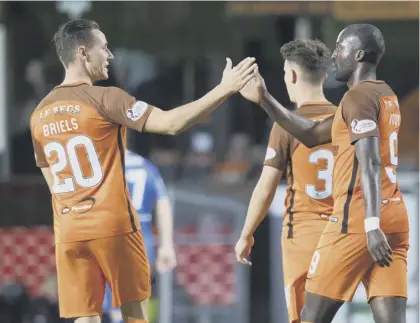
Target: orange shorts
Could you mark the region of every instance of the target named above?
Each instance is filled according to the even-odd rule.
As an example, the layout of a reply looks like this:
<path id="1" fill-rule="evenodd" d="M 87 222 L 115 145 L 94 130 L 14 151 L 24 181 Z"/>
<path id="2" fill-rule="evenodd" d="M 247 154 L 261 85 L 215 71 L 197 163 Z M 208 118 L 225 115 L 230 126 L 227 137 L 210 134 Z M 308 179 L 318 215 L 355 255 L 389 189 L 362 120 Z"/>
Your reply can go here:
<path id="1" fill-rule="evenodd" d="M 56 245 L 56 253 L 58 288 L 60 316 L 67 318 L 83 317 L 101 315 L 106 281 L 112 290 L 113 307 L 120 307 L 123 303 L 133 301 L 140 301 L 150 297 L 151 290 L 150 271 L 143 239 L 140 232 L 131 233 L 87 241 L 64 243 Z"/>
<path id="2" fill-rule="evenodd" d="M 393 252 L 393 261 L 390 267 L 384 267 L 374 264 L 367 247 L 366 234 L 343 234 L 339 232 L 329 232 L 323 234 L 311 261 L 306 286 L 306 291 L 319 295 L 342 301 L 351 301 L 360 281 L 365 285 L 368 301 L 375 297 L 390 297 L 394 296 L 407 297 L 407 253 L 409 246 L 409 233 L 394 233 L 386 234 L 389 244 Z"/>
<path id="3" fill-rule="evenodd" d="M 317 246 L 322 233 L 320 232 L 309 234 L 301 235 L 291 238 L 287 238 L 287 229 L 284 228 L 282 238 L 282 250 L 283 260 L 282 258 L 286 302 L 288 310 L 289 323 L 300 322 L 300 316 L 304 303 L 306 278 L 313 254 Z M 322 224 L 322 228 L 326 225 Z"/>

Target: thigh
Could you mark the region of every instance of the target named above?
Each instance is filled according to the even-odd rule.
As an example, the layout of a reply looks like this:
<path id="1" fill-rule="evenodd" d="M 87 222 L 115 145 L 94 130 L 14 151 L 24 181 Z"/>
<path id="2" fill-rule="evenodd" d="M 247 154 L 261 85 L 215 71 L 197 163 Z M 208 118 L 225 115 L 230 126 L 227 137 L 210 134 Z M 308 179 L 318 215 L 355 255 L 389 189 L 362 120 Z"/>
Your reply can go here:
<path id="1" fill-rule="evenodd" d="M 306 285 L 306 290 L 311 293 L 342 301 L 351 301 L 359 283 L 372 265 L 372 260 L 366 246 L 366 234 L 343 234 L 338 232 L 323 233 L 310 263 Z"/>
<path id="2" fill-rule="evenodd" d="M 395 233 L 393 234 L 387 234 L 388 242 L 392 250 L 393 261 L 390 267 L 381 267 L 375 264 L 371 268 L 367 273 L 363 280 L 369 301 L 375 297 L 402 297 L 407 298 L 407 254 L 409 246 L 409 233 Z"/>
<path id="3" fill-rule="evenodd" d="M 91 250 L 93 251 L 105 275 L 107 281 L 112 291 L 112 303 L 113 307 L 119 307 L 126 302 L 130 302 L 141 301 L 150 297 L 151 290 L 150 271 L 147 255 L 143 239 L 140 232 L 134 232 L 132 233 L 124 234 L 96 240 L 90 245 Z"/>
<path id="4" fill-rule="evenodd" d="M 105 286 L 105 278 L 100 267 L 95 258 L 90 252 L 86 242 L 74 242 L 72 243 L 56 244 L 56 251 L 57 274 L 58 288 L 60 316 L 68 318 L 94 316 L 101 315 Z"/>
<path id="5" fill-rule="evenodd" d="M 282 242 L 282 256 L 285 290 L 285 294 L 289 317 L 289 322 L 299 321 L 304 302 L 305 286 L 306 278 L 313 253 L 318 243 L 321 233 L 288 238 L 283 235 Z"/>

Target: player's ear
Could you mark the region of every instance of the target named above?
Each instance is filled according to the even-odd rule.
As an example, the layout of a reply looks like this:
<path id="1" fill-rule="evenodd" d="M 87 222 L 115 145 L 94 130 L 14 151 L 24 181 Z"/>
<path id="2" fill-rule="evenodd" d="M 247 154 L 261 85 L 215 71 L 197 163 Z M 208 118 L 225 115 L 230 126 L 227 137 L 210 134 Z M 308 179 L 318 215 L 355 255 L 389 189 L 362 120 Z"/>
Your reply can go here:
<path id="1" fill-rule="evenodd" d="M 297 80 L 297 74 L 295 70 L 290 71 L 292 72 L 292 82 L 290 83 L 295 84 L 296 84 Z"/>
<path id="2" fill-rule="evenodd" d="M 355 59 L 357 62 L 361 62 L 364 58 L 366 53 L 364 50 L 358 50 L 355 55 Z"/>
<path id="3" fill-rule="evenodd" d="M 89 58 L 88 51 L 86 47 L 84 46 L 79 46 L 77 50 L 77 52 L 80 56 L 81 57 L 87 60 L 88 62 Z"/>

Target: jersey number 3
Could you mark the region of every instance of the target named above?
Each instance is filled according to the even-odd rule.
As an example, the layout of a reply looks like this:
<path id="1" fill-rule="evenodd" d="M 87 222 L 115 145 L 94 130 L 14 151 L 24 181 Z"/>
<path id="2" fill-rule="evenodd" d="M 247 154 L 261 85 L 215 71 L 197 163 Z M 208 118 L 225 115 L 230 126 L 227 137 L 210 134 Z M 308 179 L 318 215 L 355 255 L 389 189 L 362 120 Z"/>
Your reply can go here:
<path id="1" fill-rule="evenodd" d="M 80 135 L 71 138 L 66 144 L 65 146 L 59 142 L 51 142 L 46 145 L 44 149 L 46 155 L 49 159 L 53 153 L 56 153 L 57 162 L 50 167 L 51 172 L 53 176 L 54 181 L 52 189 L 53 193 L 58 194 L 63 193 L 67 193 L 75 191 L 75 181 L 80 187 L 87 188 L 92 187 L 98 184 L 103 179 L 103 174 L 99 159 L 92 140 L 86 136 Z M 86 153 L 91 169 L 91 176 L 87 177 L 84 176 L 78 157 L 76 148 L 83 147 Z M 73 176 L 62 179 L 61 183 L 58 173 L 66 169 L 69 162 L 70 164 Z"/>
<path id="2" fill-rule="evenodd" d="M 312 164 L 318 164 L 321 159 L 326 161 L 326 169 L 319 169 L 317 178 L 325 182 L 325 190 L 317 190 L 315 185 L 311 184 L 306 184 L 306 193 L 310 198 L 318 200 L 327 198 L 331 196 L 332 192 L 332 174 L 333 170 L 334 158 L 333 154 L 330 150 L 326 149 L 320 149 L 311 153 L 308 161 Z"/>

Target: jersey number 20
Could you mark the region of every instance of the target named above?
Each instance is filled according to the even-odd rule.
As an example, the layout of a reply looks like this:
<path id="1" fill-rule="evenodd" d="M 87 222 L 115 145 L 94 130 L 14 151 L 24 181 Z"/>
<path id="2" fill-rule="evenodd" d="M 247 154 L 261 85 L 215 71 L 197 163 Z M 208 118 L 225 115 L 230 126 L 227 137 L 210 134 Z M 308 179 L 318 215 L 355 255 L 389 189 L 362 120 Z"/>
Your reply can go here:
<path id="1" fill-rule="evenodd" d="M 309 158 L 309 162 L 313 164 L 318 164 L 320 160 L 326 160 L 326 169 L 319 169 L 317 178 L 325 182 L 325 190 L 317 190 L 315 185 L 311 184 L 306 184 L 306 194 L 310 197 L 317 200 L 325 199 L 331 196 L 332 192 L 332 174 L 333 170 L 334 158 L 333 154 L 330 150 L 326 149 L 320 149 L 311 153 Z"/>
<path id="2" fill-rule="evenodd" d="M 52 191 L 56 194 L 72 192 L 75 190 L 75 182 L 81 187 L 88 188 L 96 185 L 103 179 L 103 174 L 98 156 L 93 143 L 89 137 L 81 135 L 73 137 L 64 145 L 59 142 L 51 142 L 46 145 L 44 149 L 45 153 L 49 159 L 54 151 L 57 155 L 57 162 L 50 167 L 51 172 L 54 180 Z M 83 147 L 86 153 L 92 171 L 90 177 L 85 177 L 79 162 L 76 150 L 79 146 Z M 69 161 L 73 175 L 72 177 L 64 178 L 61 183 L 59 178 L 58 173 L 63 171 L 67 166 Z"/>

